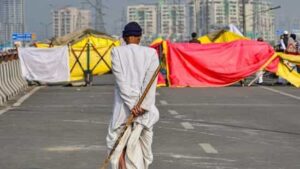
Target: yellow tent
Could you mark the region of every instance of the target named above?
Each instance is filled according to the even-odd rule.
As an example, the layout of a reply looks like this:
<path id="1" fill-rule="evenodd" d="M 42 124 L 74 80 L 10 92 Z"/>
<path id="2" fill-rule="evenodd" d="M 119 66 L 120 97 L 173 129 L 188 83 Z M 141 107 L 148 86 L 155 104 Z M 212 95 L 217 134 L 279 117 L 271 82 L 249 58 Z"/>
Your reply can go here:
<path id="1" fill-rule="evenodd" d="M 215 43 L 231 42 L 234 41 L 242 39 L 246 39 L 248 38 L 239 35 L 233 32 L 231 32 L 227 30 L 222 30 L 214 32 L 213 32 L 203 36 L 197 39 L 200 40 L 202 44 Z"/>
<path id="2" fill-rule="evenodd" d="M 278 76 L 282 77 L 288 81 L 295 86 L 299 88 L 300 86 L 300 74 L 298 73 L 296 68 L 295 65 L 300 65 L 300 57 L 299 55 L 295 55 L 278 52 L 277 54 L 280 58 L 280 63 L 279 61 L 278 69 L 276 73 Z"/>
<path id="3" fill-rule="evenodd" d="M 121 45 L 119 41 L 103 33 L 95 31 L 90 29 L 85 29 L 87 30 L 83 30 L 69 34 L 65 36 L 53 39 L 50 44 L 40 43 L 36 43 L 36 47 L 42 48 L 59 46 L 68 45 L 69 47 L 69 61 L 71 77 L 71 81 L 80 80 L 84 79 L 84 72 L 88 71 L 93 75 L 101 75 L 107 73 L 111 71 L 111 58 L 110 53 L 112 48 Z"/>

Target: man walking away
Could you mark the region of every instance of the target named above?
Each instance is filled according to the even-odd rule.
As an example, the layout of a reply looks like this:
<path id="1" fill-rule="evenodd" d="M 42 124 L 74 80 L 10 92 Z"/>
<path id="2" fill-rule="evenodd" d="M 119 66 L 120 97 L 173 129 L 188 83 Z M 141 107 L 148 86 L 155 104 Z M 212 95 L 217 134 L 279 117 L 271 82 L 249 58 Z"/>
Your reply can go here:
<path id="1" fill-rule="evenodd" d="M 155 98 L 157 79 L 152 86 L 142 104 L 140 108 L 135 106 L 139 98 L 142 94 L 159 64 L 158 56 L 155 50 L 151 48 L 145 47 L 139 45 L 141 39 L 142 31 L 141 27 L 135 22 L 130 22 L 125 27 L 123 33 L 123 38 L 127 45 L 114 48 L 112 51 L 112 71 L 115 77 L 115 83 L 114 106 L 111 121 L 109 125 L 107 139 L 107 147 L 110 152 L 131 113 L 133 113 L 136 119 L 133 125 L 128 127 L 113 154 L 111 158 L 111 169 L 147 169 L 153 160 L 152 148 L 153 126 L 159 119 L 159 112 L 155 105 Z"/>

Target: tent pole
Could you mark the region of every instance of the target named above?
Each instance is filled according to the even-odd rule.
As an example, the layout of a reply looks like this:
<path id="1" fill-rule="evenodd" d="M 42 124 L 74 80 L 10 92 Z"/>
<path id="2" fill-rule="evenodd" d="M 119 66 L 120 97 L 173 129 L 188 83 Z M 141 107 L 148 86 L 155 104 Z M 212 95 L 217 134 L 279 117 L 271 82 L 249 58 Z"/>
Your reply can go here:
<path id="1" fill-rule="evenodd" d="M 256 76 L 248 85 L 249 88 L 253 83 L 259 79 L 259 76 Z M 260 74 L 264 75 L 266 73 L 264 72 Z"/>
<path id="2" fill-rule="evenodd" d="M 90 42 L 88 39 L 87 46 L 87 67 L 85 73 L 85 78 L 86 86 L 90 86 L 92 82 L 92 77 L 90 69 Z"/>

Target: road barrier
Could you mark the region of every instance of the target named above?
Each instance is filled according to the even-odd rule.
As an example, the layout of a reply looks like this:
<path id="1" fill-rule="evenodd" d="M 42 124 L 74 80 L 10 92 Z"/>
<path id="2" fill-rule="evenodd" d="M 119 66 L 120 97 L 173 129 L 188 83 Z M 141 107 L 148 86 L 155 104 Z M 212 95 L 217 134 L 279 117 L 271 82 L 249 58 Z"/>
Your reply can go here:
<path id="1" fill-rule="evenodd" d="M 13 50 L 12 51 L 4 52 L 0 53 L 0 105 L 2 105 L 6 102 L 14 97 L 21 92 L 25 90 L 28 86 L 28 85 L 26 80 L 22 78 L 21 71 L 20 63 L 18 58 L 17 51 Z"/>

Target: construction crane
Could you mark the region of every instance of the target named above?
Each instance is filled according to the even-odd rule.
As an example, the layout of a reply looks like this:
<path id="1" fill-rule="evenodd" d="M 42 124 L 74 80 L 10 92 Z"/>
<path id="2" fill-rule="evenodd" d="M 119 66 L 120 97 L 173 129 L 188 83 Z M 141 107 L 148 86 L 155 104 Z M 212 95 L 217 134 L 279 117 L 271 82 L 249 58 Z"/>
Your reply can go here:
<path id="1" fill-rule="evenodd" d="M 103 10 L 102 8 L 104 7 L 102 3 L 102 0 L 95 0 L 95 3 L 90 0 L 86 0 L 86 1 L 90 6 L 94 8 L 95 12 L 95 29 L 98 31 L 102 32 L 106 32 L 105 25 L 105 23 L 103 17 L 106 14 L 102 12 L 104 11 Z"/>

